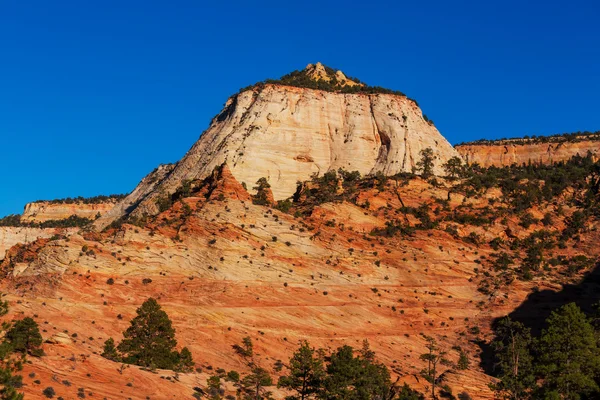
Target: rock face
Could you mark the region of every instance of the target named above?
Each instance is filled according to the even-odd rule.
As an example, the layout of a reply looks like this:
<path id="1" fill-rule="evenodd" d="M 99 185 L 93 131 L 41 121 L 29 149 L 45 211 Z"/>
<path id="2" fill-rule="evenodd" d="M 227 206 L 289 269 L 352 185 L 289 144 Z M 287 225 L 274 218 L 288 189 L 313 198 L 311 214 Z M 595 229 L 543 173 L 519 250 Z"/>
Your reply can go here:
<path id="1" fill-rule="evenodd" d="M 160 182 L 151 186 L 143 184 L 98 223 L 103 226 L 133 208 L 132 216 L 155 215 L 158 210 L 156 203 L 161 196 L 170 195 L 187 180 L 201 179 L 211 174 L 216 167 L 227 164 L 236 179 L 252 189 L 259 178 L 266 177 L 271 187 L 275 200 L 285 199 L 295 192 L 298 181 L 308 180 L 312 175 L 342 168 L 349 171 L 357 170 L 363 175 L 381 172 L 387 175 L 412 171 L 420 159 L 420 151 L 430 146 L 436 155 L 434 173 L 442 173 L 442 164 L 458 154 L 433 125 L 425 120 L 421 111 L 415 102 L 404 96 L 389 94 L 339 93 L 273 84 L 265 84 L 242 92 L 230 98 L 222 112 L 214 118 L 210 126 L 188 152 Z M 305 71 L 310 77 L 323 75 L 322 66 L 308 65 Z M 336 74 L 336 78 L 351 86 L 347 77 Z"/>
<path id="2" fill-rule="evenodd" d="M 6 251 L 17 244 L 24 244 L 32 242 L 40 238 L 48 238 L 53 236 L 59 231 L 73 231 L 76 229 L 64 230 L 52 228 L 41 228 L 19 227 L 0 227 L 0 260 L 4 259 Z"/>
<path id="3" fill-rule="evenodd" d="M 93 223 L 96 228 L 103 228 L 115 220 L 127 214 L 137 206 L 149 193 L 153 192 L 156 188 L 174 168 L 174 164 L 163 164 L 156 168 L 142 180 L 130 194 L 126 198 L 119 202 L 110 210 Z"/>
<path id="4" fill-rule="evenodd" d="M 600 149 L 600 141 L 596 140 L 583 140 L 570 142 L 566 141 L 558 142 L 536 143 L 523 143 L 522 140 L 517 143 L 511 143 L 511 141 L 505 141 L 488 144 L 469 144 L 456 146 L 456 149 L 468 164 L 472 164 L 477 163 L 482 166 L 486 167 L 493 166 L 508 166 L 514 164 L 520 165 L 529 163 L 540 164 L 549 164 L 567 160 L 577 155 L 586 156 L 590 151 L 596 160 Z"/>
<path id="5" fill-rule="evenodd" d="M 25 207 L 24 213 L 21 217 L 21 221 L 25 223 L 39 223 L 51 220 L 59 220 L 66 219 L 73 215 L 94 220 L 98 214 L 102 215 L 114 207 L 117 202 L 117 200 L 99 203 L 87 204 L 83 202 L 68 203 L 43 201 L 28 203 Z"/>

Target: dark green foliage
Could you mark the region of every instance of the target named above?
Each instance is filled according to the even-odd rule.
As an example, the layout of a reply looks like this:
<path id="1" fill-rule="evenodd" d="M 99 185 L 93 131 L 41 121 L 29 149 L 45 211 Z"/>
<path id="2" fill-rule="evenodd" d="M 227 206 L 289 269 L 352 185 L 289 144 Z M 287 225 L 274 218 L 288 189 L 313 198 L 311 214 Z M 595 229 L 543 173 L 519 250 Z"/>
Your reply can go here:
<path id="1" fill-rule="evenodd" d="M 53 398 L 54 397 L 56 393 L 54 389 L 52 387 L 48 387 L 44 389 L 42 393 L 43 393 L 45 397 L 49 398 Z"/>
<path id="2" fill-rule="evenodd" d="M 465 166 L 463 163 L 461 158 L 457 156 L 454 156 L 448 160 L 443 166 L 444 169 L 448 177 L 453 178 L 451 179 L 462 178 L 465 174 Z"/>
<path id="3" fill-rule="evenodd" d="M 386 221 L 386 225 L 385 228 L 375 228 L 371 231 L 371 235 L 389 237 L 393 237 L 399 234 L 403 236 L 413 236 L 415 232 L 415 228 L 411 226 L 407 223 L 403 221 L 397 220 L 392 221 Z"/>
<path id="4" fill-rule="evenodd" d="M 304 341 L 289 361 L 289 374 L 281 377 L 278 382 L 278 386 L 293 391 L 296 395 L 287 397 L 288 400 L 307 399 L 312 398 L 319 393 L 325 374 L 323 364 L 322 355 L 309 346 L 308 342 Z"/>
<path id="5" fill-rule="evenodd" d="M 418 392 L 414 390 L 409 386 L 405 383 L 402 387 L 398 393 L 398 395 L 397 400 L 424 400 L 424 396 Z"/>
<path id="6" fill-rule="evenodd" d="M 435 157 L 432 149 L 428 147 L 420 151 L 420 155 L 421 159 L 416 163 L 417 167 L 423 179 L 428 179 L 433 176 L 433 172 L 434 162 Z"/>
<path id="7" fill-rule="evenodd" d="M 326 370 L 327 375 L 324 381 L 322 399 L 383 399 L 387 397 L 391 389 L 390 376 L 387 368 L 374 360 L 374 353 L 369 350 L 368 346 L 363 347 L 362 351 L 358 355 L 354 356 L 354 350 L 349 346 L 344 346 L 337 349 L 329 358 Z"/>
<path id="8" fill-rule="evenodd" d="M 250 337 L 244 337 L 242 340 L 242 345 L 235 344 L 233 347 L 237 354 L 247 359 L 253 357 L 253 346 L 252 341 Z"/>
<path id="9" fill-rule="evenodd" d="M 475 145 L 499 145 L 503 144 L 520 145 L 543 143 L 551 143 L 572 142 L 570 143 L 586 140 L 591 140 L 593 141 L 600 140 L 600 131 L 591 132 L 589 131 L 578 132 L 547 135 L 535 135 L 516 138 L 504 138 L 492 140 L 486 139 L 482 139 L 470 142 L 465 142 L 457 144 L 456 146 Z"/>
<path id="10" fill-rule="evenodd" d="M 427 343 L 426 347 L 428 351 L 427 353 L 421 354 L 420 359 L 427 362 L 427 367 L 420 373 L 431 385 L 431 392 L 432 398 L 436 399 L 436 394 L 435 390 L 439 373 L 438 368 L 438 364 L 444 360 L 445 352 L 439 348 L 435 339 L 431 337 L 425 336 L 425 339 Z"/>
<path id="11" fill-rule="evenodd" d="M 23 319 L 16 321 L 6 333 L 5 339 L 10 345 L 13 350 L 18 352 L 27 353 L 37 356 L 39 356 L 43 354 L 41 347 L 43 341 L 37 324 L 30 316 Z"/>
<path id="12" fill-rule="evenodd" d="M 178 365 L 176 369 L 179 371 L 186 372 L 191 372 L 193 369 L 194 365 L 193 358 L 191 353 L 187 347 L 183 347 L 179 354 L 179 356 Z"/>
<path id="13" fill-rule="evenodd" d="M 460 370 L 465 370 L 469 368 L 469 360 L 467 354 L 463 351 L 461 351 L 459 357 L 458 363 L 457 364 L 457 368 Z"/>
<path id="14" fill-rule="evenodd" d="M 141 307 L 137 309 L 137 316 L 131 321 L 131 325 L 123 334 L 124 338 L 115 350 L 112 338 L 108 339 L 105 343 L 103 356 L 115 360 L 121 360 L 125 363 L 138 365 L 148 368 L 157 368 L 184 371 L 190 370 L 194 366 L 191 354 L 185 346 L 180 353 L 175 350 L 176 343 L 175 336 L 175 331 L 167 314 L 161 308 L 155 299 L 151 298 L 143 303 Z"/>
<path id="15" fill-rule="evenodd" d="M 274 386 L 272 379 L 267 370 L 260 367 L 254 366 L 251 371 L 251 373 L 245 376 L 240 382 L 241 390 L 245 395 L 245 398 L 249 399 L 260 400 L 270 398 L 270 392 L 266 391 L 266 387 Z"/>
<path id="16" fill-rule="evenodd" d="M 277 209 L 282 212 L 287 213 L 288 213 L 291 207 L 292 207 L 292 203 L 290 199 L 284 199 L 286 200 L 282 200 L 278 201 L 275 207 Z"/>
<path id="17" fill-rule="evenodd" d="M 233 382 L 239 382 L 240 376 L 240 374 L 236 371 L 232 371 L 229 371 L 226 376 L 226 380 Z"/>
<path id="18" fill-rule="evenodd" d="M 170 196 L 166 194 L 161 194 L 156 201 L 156 204 L 158 208 L 159 212 L 163 212 L 167 210 L 172 206 L 173 202 L 171 196 Z"/>
<path id="19" fill-rule="evenodd" d="M 114 339 L 111 337 L 105 341 L 103 349 L 102 357 L 106 358 L 113 361 L 117 361 L 121 358 L 120 357 L 116 348 Z"/>
<path id="20" fill-rule="evenodd" d="M 17 214 L 12 214 L 1 218 L 0 219 L 0 226 L 17 227 L 22 226 L 21 219 L 20 221 L 21 216 Z"/>
<path id="21" fill-rule="evenodd" d="M 569 400 L 579 400 L 584 395 L 600 391 L 595 378 L 600 372 L 600 356 L 597 345 L 597 337 L 591 324 L 586 316 L 574 303 L 570 303 L 553 312 L 547 321 L 547 328 L 542 332 L 539 342 L 539 359 L 540 365 L 539 369 L 544 378 L 543 389 L 548 392 L 557 392 L 561 398 Z"/>
<path id="22" fill-rule="evenodd" d="M 268 189 L 270 189 L 270 185 L 266 178 L 262 177 L 255 183 L 258 185 L 252 188 L 258 192 L 252 198 L 253 204 L 260 205 L 268 205 L 270 204 L 268 196 Z"/>
<path id="23" fill-rule="evenodd" d="M 25 355 L 21 354 L 18 361 L 14 361 L 11 356 L 14 349 L 13 345 L 5 333 L 4 341 L 0 345 L 0 400 L 23 400 L 24 395 L 16 390 L 23 386 L 21 375 L 13 375 L 13 373 L 22 369 L 22 361 Z M 31 342 L 30 348 L 37 354 L 41 354 L 41 349 L 38 348 L 38 339 L 29 340 L 27 336 L 38 336 L 31 331 L 36 331 L 27 327 L 31 325 L 27 320 L 25 323 L 21 323 L 19 327 L 13 331 L 12 336 L 26 352 L 28 346 L 27 343 Z M 8 302 L 0 300 L 0 316 L 6 315 L 8 311 Z M 2 324 L 2 329 L 6 329 L 6 324 Z"/>
<path id="24" fill-rule="evenodd" d="M 80 196 L 73 198 L 69 197 L 61 199 L 47 200 L 38 200 L 33 203 L 46 202 L 52 204 L 95 204 L 104 203 L 112 201 L 118 201 L 123 199 L 128 195 L 124 194 L 112 194 L 110 195 L 101 195 L 85 198 Z"/>
<path id="25" fill-rule="evenodd" d="M 500 381 L 494 388 L 507 399 L 515 400 L 523 398 L 528 394 L 534 385 L 535 381 L 531 351 L 532 338 L 529 329 L 519 322 L 513 321 L 507 317 L 500 320 L 496 328 L 496 338 L 492 344 L 496 358 L 496 367 Z"/>
<path id="26" fill-rule="evenodd" d="M 337 71 L 331 67 L 324 66 L 328 76 L 332 79 L 328 81 L 324 80 L 316 80 L 307 74 L 306 70 L 299 71 L 297 70 L 285 75 L 279 79 L 269 79 L 244 88 L 240 89 L 240 93 L 244 91 L 256 88 L 261 88 L 267 84 L 276 84 L 334 92 L 347 93 L 362 93 L 373 94 L 377 93 L 388 94 L 392 94 L 405 97 L 404 93 L 376 86 L 371 86 L 364 84 L 355 78 L 347 77 L 348 79 L 362 85 L 348 86 L 342 85 L 342 82 L 338 82 L 335 75 Z"/>
<path id="27" fill-rule="evenodd" d="M 584 190 L 590 186 L 588 179 L 596 166 L 591 156 L 582 157 L 574 156 L 569 161 L 556 163 L 551 165 L 531 165 L 519 166 L 482 168 L 477 165 L 472 165 L 466 173 L 468 179 L 461 185 L 466 192 L 477 193 L 493 187 L 500 187 L 502 191 L 504 200 L 509 203 L 514 212 L 527 212 L 532 206 L 546 201 L 550 201 L 563 194 L 568 187 L 578 190 Z"/>
<path id="28" fill-rule="evenodd" d="M 10 215 L 1 219 L 0 220 L 0 226 L 24 227 L 45 228 L 59 228 L 82 227 L 89 225 L 93 221 L 87 218 L 74 215 L 69 216 L 68 218 L 55 220 L 48 220 L 40 223 L 32 222 L 22 222 L 19 215 Z"/>

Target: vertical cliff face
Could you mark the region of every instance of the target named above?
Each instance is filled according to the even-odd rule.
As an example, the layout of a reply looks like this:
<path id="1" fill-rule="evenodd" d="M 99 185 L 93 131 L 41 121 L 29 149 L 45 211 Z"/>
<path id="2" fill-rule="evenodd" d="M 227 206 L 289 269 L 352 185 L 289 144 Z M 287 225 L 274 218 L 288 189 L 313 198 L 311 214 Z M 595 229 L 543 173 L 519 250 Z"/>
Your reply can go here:
<path id="1" fill-rule="evenodd" d="M 539 142 L 520 140 L 516 143 L 509 140 L 482 144 L 474 143 L 456 146 L 456 149 L 468 164 L 478 164 L 485 167 L 494 166 L 509 166 L 515 164 L 519 165 L 531 163 L 534 164 L 549 164 L 562 161 L 566 161 L 577 155 L 582 156 L 586 156 L 589 152 L 596 160 L 600 151 L 600 141 L 596 140 L 585 140 L 546 142 Z"/>
<path id="2" fill-rule="evenodd" d="M 154 186 L 127 198 L 122 204 L 135 205 L 132 215 L 157 214 L 156 201 L 162 196 L 172 194 L 184 181 L 204 178 L 220 165 L 227 164 L 233 176 L 251 190 L 260 177 L 267 178 L 276 201 L 293 195 L 298 181 L 308 180 L 312 175 L 342 168 L 349 171 L 357 170 L 363 175 L 381 172 L 387 175 L 412 171 L 420 158 L 420 150 L 430 147 L 436 155 L 434 173 L 442 173 L 442 164 L 458 154 L 430 122 L 426 121 L 416 103 L 405 96 L 388 93 L 362 93 L 363 84 L 351 81 L 341 73 L 329 74 L 320 64 L 308 66 L 302 79 L 317 79 L 317 85 L 323 85 L 326 77 L 330 79 L 326 84 L 354 92 L 317 90 L 279 84 L 259 85 L 233 96 L 196 143 L 165 177 Z M 100 225 L 124 214 L 126 207 L 116 207 Z"/>

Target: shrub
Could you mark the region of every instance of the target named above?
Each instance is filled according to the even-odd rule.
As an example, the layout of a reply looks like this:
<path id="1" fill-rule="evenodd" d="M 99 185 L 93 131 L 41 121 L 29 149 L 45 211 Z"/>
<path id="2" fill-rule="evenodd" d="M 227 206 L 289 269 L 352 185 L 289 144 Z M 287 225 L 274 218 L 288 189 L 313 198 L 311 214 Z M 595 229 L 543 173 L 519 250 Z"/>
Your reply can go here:
<path id="1" fill-rule="evenodd" d="M 44 389 L 42 393 L 43 393 L 45 397 L 49 398 L 53 398 L 54 397 L 56 393 L 54 389 L 52 387 L 48 387 Z"/>

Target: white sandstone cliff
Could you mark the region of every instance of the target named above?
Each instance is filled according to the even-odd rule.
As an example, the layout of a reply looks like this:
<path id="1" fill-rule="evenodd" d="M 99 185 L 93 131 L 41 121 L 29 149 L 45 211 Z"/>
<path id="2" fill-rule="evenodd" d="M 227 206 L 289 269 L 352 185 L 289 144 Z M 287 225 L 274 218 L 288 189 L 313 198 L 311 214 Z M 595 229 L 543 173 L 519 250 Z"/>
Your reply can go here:
<path id="1" fill-rule="evenodd" d="M 436 155 L 434 173 L 443 174 L 442 166 L 450 157 L 460 156 L 432 124 L 424 120 L 422 113 L 416 103 L 404 96 L 389 94 L 339 93 L 273 84 L 268 84 L 244 91 L 230 98 L 221 112 L 188 152 L 161 181 L 151 185 L 141 185 L 129 196 L 98 222 L 97 226 L 102 227 L 121 216 L 129 209 L 134 216 L 158 213 L 156 199 L 173 193 L 184 181 L 204 178 L 220 165 L 227 164 L 235 178 L 251 189 L 260 177 L 268 178 L 275 200 L 287 198 L 295 192 L 298 182 L 310 179 L 312 175 L 342 168 L 349 171 L 357 170 L 363 175 L 381 172 L 387 175 L 413 171 L 420 158 L 420 151 L 430 146 Z M 319 67 L 309 65 L 307 71 L 315 70 Z"/>

